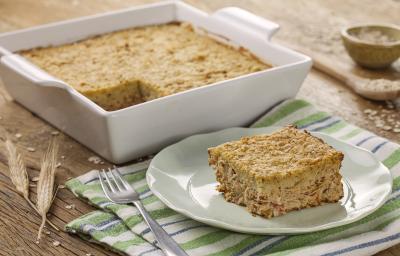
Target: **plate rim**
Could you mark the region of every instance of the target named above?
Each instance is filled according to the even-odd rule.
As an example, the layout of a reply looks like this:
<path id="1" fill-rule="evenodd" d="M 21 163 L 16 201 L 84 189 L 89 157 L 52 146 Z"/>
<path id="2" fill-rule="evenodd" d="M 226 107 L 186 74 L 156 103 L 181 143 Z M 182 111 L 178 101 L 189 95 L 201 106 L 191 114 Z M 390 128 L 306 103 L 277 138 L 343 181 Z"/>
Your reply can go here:
<path id="1" fill-rule="evenodd" d="M 268 126 L 266 127 L 247 128 L 245 127 L 233 127 L 207 133 L 202 133 L 189 136 L 177 142 L 166 147 L 155 155 L 152 159 L 146 172 L 146 181 L 153 194 L 169 208 L 192 219 L 203 223 L 212 226 L 241 233 L 252 234 L 276 235 L 285 234 L 300 234 L 320 231 L 341 226 L 355 222 L 371 214 L 381 207 L 386 202 L 392 191 L 393 187 L 393 176 L 390 170 L 371 152 L 365 149 L 329 135 L 321 132 L 308 131 L 312 134 L 319 134 L 328 137 L 362 151 L 366 152 L 371 157 L 389 174 L 390 180 L 390 184 L 383 184 L 390 187 L 378 203 L 374 203 L 374 206 L 368 211 L 362 213 L 353 218 L 331 222 L 319 226 L 307 228 L 259 228 L 243 227 L 223 222 L 213 219 L 204 217 L 194 214 L 190 211 L 176 206 L 166 198 L 156 189 L 152 185 L 151 179 L 155 179 L 155 177 L 151 175 L 151 169 L 156 169 L 162 171 L 158 168 L 154 167 L 153 162 L 156 160 L 157 156 L 180 143 L 198 137 L 221 134 L 232 130 L 262 130 L 271 129 L 276 130 L 285 126 Z"/>

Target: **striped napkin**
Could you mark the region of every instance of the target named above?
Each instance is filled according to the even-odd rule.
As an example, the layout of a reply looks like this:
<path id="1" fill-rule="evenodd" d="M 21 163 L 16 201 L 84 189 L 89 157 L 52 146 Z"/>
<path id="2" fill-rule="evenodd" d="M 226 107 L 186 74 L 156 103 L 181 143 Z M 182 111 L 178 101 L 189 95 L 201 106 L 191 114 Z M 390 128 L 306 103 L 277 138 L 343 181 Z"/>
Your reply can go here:
<path id="1" fill-rule="evenodd" d="M 350 143 L 370 150 L 392 171 L 394 179 L 393 193 L 385 204 L 374 213 L 357 222 L 336 228 L 307 234 L 288 236 L 268 236 L 241 234 L 208 226 L 190 219 L 168 208 L 152 194 L 146 183 L 145 174 L 149 161 L 139 163 L 121 168 L 122 173 L 140 194 L 142 202 L 150 213 L 179 244 L 186 250 L 189 255 L 327 255 L 370 255 L 394 245 L 400 241 L 400 147 L 396 144 L 345 122 L 339 118 L 317 110 L 308 102 L 301 100 L 288 100 L 274 108 L 252 126 L 257 127 L 274 125 L 281 126 L 293 123 L 301 128 L 313 131 L 319 131 Z M 93 242 L 103 244 L 112 250 L 130 255 L 162 255 L 148 227 L 143 221 L 135 207 L 128 205 L 117 205 L 112 203 L 104 196 L 96 176 L 96 171 L 92 171 L 69 181 L 66 185 L 75 195 L 86 200 L 100 209 L 87 214 L 66 225 L 67 230 Z"/>

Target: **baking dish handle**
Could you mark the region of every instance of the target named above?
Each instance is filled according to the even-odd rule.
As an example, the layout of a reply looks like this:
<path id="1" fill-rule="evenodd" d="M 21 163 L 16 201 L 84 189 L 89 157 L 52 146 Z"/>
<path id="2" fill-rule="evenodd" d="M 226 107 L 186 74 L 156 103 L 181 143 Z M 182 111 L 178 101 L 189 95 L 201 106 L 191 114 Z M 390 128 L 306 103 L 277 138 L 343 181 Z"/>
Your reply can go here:
<path id="1" fill-rule="evenodd" d="M 224 20 L 231 25 L 235 25 L 243 27 L 244 25 L 247 29 L 252 30 L 263 37 L 267 36 L 267 40 L 270 40 L 275 33 L 279 30 L 279 25 L 275 23 L 256 15 L 245 10 L 237 7 L 227 7 L 216 11 L 211 16 Z"/>
<path id="2" fill-rule="evenodd" d="M 35 83 L 43 86 L 64 88 L 63 89 L 67 89 L 70 87 L 63 82 L 53 77 L 47 73 L 32 64 L 26 60 L 22 56 L 15 54 L 6 54 L 0 58 L 0 63 L 17 72 L 29 80 Z"/>
<path id="3" fill-rule="evenodd" d="M 0 46 L 0 57 L 12 54 L 11 52 L 10 52 L 6 49 Z"/>

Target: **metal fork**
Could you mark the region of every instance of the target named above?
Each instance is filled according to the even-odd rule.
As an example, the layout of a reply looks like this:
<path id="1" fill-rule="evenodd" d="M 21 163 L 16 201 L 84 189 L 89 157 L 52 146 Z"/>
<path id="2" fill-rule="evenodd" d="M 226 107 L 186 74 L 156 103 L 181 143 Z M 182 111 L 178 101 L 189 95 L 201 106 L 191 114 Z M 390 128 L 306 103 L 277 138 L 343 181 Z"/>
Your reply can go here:
<path id="1" fill-rule="evenodd" d="M 186 252 L 182 249 L 179 246 L 158 223 L 152 218 L 144 207 L 139 198 L 139 195 L 122 176 L 117 167 L 114 166 L 114 169 L 108 168 L 108 174 L 104 169 L 98 172 L 98 177 L 103 190 L 108 199 L 115 203 L 120 204 L 126 204 L 130 203 L 134 204 L 139 211 L 153 233 L 160 247 L 164 253 L 168 256 L 188 256 Z"/>

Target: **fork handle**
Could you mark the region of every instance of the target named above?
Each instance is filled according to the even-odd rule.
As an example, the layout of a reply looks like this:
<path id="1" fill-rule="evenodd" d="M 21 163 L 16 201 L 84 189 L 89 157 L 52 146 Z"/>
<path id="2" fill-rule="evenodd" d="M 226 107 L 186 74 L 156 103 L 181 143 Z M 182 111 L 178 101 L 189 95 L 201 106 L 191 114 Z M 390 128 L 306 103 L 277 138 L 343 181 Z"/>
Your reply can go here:
<path id="1" fill-rule="evenodd" d="M 139 211 L 146 222 L 153 233 L 157 241 L 159 246 L 164 253 L 168 256 L 188 256 L 188 255 L 168 234 L 149 214 L 141 202 L 142 201 L 133 201 L 132 203 L 136 206 Z"/>

